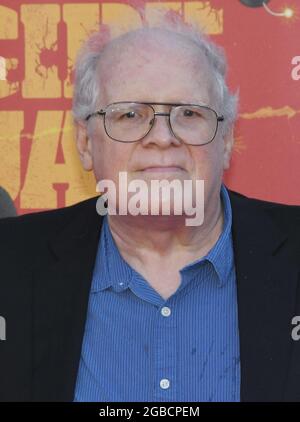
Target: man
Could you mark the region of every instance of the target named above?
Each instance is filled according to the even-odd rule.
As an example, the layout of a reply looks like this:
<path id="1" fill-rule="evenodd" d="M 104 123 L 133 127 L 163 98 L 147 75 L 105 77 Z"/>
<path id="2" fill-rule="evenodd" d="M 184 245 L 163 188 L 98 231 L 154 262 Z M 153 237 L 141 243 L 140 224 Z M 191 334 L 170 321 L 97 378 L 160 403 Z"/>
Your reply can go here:
<path id="1" fill-rule="evenodd" d="M 117 185 L 120 172 L 126 172 L 129 181 L 142 180 L 148 188 L 153 179 L 204 181 L 204 220 L 200 226 L 185 225 L 186 214 L 176 215 L 172 201 L 169 215 L 162 215 L 162 200 L 151 198 L 151 205 L 158 205 L 159 214 L 98 215 L 95 198 L 65 209 L 24 216 L 1 224 L 1 281 L 0 312 L 6 322 L 6 340 L 0 343 L 0 400 L 45 401 L 260 401 L 300 400 L 300 344 L 292 334 L 294 317 L 300 314 L 299 280 L 300 207 L 275 204 L 248 198 L 228 190 L 222 183 L 223 170 L 228 168 L 233 144 L 233 126 L 236 114 L 236 97 L 229 93 L 224 79 L 226 68 L 222 53 L 200 33 L 183 25 L 166 25 L 155 28 L 145 28 L 127 33 L 103 45 L 100 32 L 87 42 L 77 61 L 73 111 L 77 130 L 77 146 L 84 169 L 94 171 L 97 182 L 106 179 Z M 108 199 L 116 205 L 122 192 L 117 191 L 117 197 Z M 194 182 L 193 199 L 197 194 Z"/>

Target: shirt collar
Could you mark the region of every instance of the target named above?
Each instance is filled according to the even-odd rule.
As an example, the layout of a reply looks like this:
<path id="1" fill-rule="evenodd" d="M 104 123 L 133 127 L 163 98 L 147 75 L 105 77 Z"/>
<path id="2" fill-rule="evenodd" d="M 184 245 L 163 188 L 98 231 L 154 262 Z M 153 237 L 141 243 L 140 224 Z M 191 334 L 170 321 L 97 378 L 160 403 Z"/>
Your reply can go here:
<path id="1" fill-rule="evenodd" d="M 103 222 L 94 271 L 93 280 L 91 291 L 96 292 L 107 288 L 112 287 L 117 291 L 125 290 L 128 286 L 132 277 L 132 269 L 127 262 L 123 259 L 115 242 L 112 236 L 109 226 L 107 215 L 104 215 Z"/>
<path id="2" fill-rule="evenodd" d="M 232 268 L 233 262 L 233 251 L 231 230 L 232 226 L 232 210 L 229 195 L 224 184 L 222 184 L 220 193 L 223 207 L 224 222 L 222 232 L 217 241 L 210 251 L 203 257 L 185 266 L 181 271 L 189 274 L 189 277 L 196 275 L 199 271 L 199 267 L 206 261 L 211 263 L 218 276 L 218 284 L 220 287 L 224 285 L 228 279 L 229 274 Z"/>
<path id="3" fill-rule="evenodd" d="M 117 247 L 113 238 L 109 227 L 107 215 L 103 217 L 103 222 L 95 264 L 91 292 L 96 292 L 111 287 L 116 291 L 121 291 L 127 289 L 134 275 L 134 271 L 122 257 Z M 213 266 L 218 276 L 218 282 L 219 286 L 223 286 L 227 279 L 233 263 L 233 253 L 231 236 L 232 216 L 231 206 L 228 192 L 224 184 L 222 184 L 220 193 L 223 206 L 224 218 L 223 230 L 217 242 L 204 258 L 203 257 L 189 264 L 179 271 L 186 272 L 190 277 L 197 274 L 204 261 L 209 261 Z"/>

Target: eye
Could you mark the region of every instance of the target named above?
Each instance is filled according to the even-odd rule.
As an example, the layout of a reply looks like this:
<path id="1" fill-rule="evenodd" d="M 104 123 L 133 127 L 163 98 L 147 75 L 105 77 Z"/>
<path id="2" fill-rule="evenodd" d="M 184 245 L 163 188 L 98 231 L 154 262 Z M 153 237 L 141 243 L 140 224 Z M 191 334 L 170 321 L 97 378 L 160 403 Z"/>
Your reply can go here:
<path id="1" fill-rule="evenodd" d="M 121 118 L 124 118 L 124 116 L 128 118 L 134 118 L 136 116 L 136 112 L 134 111 L 130 111 L 126 113 L 121 115 Z"/>
<path id="2" fill-rule="evenodd" d="M 192 117 L 197 119 L 198 118 L 202 118 L 203 116 L 202 112 L 201 111 L 197 109 L 197 110 L 189 108 L 183 110 L 183 117 Z"/>
<path id="3" fill-rule="evenodd" d="M 193 116 L 195 112 L 194 111 L 189 109 L 185 109 L 184 112 L 184 116 Z"/>

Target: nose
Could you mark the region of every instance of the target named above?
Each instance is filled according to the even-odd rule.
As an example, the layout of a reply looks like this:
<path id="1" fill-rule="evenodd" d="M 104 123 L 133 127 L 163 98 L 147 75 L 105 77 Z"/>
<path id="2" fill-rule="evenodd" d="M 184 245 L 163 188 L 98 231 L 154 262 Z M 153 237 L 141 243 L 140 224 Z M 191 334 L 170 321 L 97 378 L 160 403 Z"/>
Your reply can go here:
<path id="1" fill-rule="evenodd" d="M 170 127 L 169 122 L 169 113 L 156 112 L 153 118 L 150 122 L 152 126 L 149 132 L 141 141 L 144 147 L 150 144 L 155 144 L 162 148 L 166 148 L 173 144 L 173 145 L 177 146 L 181 145 L 181 141 L 176 138 L 173 133 Z"/>

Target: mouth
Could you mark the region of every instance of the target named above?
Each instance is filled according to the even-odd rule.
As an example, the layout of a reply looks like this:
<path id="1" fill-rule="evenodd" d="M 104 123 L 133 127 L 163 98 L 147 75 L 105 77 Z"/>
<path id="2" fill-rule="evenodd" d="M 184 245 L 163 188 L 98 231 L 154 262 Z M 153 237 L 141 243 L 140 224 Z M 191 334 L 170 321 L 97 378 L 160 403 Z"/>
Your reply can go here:
<path id="1" fill-rule="evenodd" d="M 180 172 L 184 171 L 184 169 L 178 166 L 151 166 L 153 167 L 148 167 L 141 170 L 144 173 L 153 173 L 157 172 L 161 173 Z"/>

